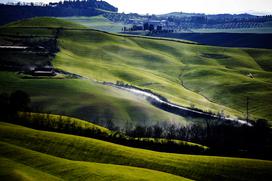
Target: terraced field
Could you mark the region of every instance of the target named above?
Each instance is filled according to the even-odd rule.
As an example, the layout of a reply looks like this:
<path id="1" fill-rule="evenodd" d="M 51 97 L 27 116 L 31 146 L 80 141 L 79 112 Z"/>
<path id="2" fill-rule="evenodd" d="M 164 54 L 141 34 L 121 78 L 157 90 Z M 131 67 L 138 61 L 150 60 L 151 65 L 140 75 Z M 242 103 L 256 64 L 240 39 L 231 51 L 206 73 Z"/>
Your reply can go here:
<path id="1" fill-rule="evenodd" d="M 268 181 L 271 176 L 272 162 L 268 161 L 248 159 L 189 155 L 163 153 L 133 148 L 122 146 L 99 140 L 70 135 L 35 130 L 7 123 L 0 123 L 1 159 L 8 166 L 1 168 L 0 176 L 10 176 L 22 178 L 34 178 L 41 174 L 46 176 L 49 180 L 58 178 L 69 179 L 78 178 L 94 180 L 97 179 L 130 180 L 137 180 L 142 179 L 151 180 L 158 179 L 181 180 L 185 178 L 196 180 L 257 180 L 261 178 Z M 146 169 L 134 168 L 136 167 L 141 167 Z"/>

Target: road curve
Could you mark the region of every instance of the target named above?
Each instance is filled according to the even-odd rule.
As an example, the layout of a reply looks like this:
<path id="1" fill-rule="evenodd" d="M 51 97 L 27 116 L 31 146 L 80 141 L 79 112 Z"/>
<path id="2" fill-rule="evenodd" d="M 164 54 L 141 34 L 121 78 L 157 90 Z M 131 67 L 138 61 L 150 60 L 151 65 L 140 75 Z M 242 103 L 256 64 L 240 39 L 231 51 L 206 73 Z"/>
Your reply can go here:
<path id="1" fill-rule="evenodd" d="M 239 119 L 226 117 L 198 110 L 185 107 L 172 103 L 165 98 L 150 91 L 151 90 L 146 90 L 138 88 L 134 86 L 129 85 L 125 85 L 115 84 L 111 82 L 109 82 L 94 80 L 94 82 L 107 86 L 109 86 L 120 89 L 125 90 L 134 94 L 142 96 L 151 104 L 165 111 L 178 115 L 185 117 L 196 117 L 210 119 L 216 119 L 233 123 L 236 123 L 242 125 L 252 126 L 252 124 L 246 120 Z M 76 74 L 60 70 L 56 71 L 61 74 L 70 75 L 76 78 L 86 79 L 90 80 L 89 78 Z"/>
<path id="2" fill-rule="evenodd" d="M 111 86 L 120 89 L 125 90 L 137 95 L 140 95 L 146 98 L 146 100 L 152 104 L 153 105 L 168 112 L 170 112 L 181 116 L 188 117 L 197 117 L 209 119 L 216 119 L 224 121 L 227 121 L 240 124 L 243 125 L 252 126 L 252 124 L 245 120 L 238 119 L 221 116 L 210 113 L 204 112 L 200 110 L 197 110 L 188 108 L 172 103 L 165 98 L 161 96 L 155 94 L 150 91 L 141 89 L 133 86 L 123 85 L 119 85 L 109 82 L 103 82 L 95 81 L 104 85 Z"/>

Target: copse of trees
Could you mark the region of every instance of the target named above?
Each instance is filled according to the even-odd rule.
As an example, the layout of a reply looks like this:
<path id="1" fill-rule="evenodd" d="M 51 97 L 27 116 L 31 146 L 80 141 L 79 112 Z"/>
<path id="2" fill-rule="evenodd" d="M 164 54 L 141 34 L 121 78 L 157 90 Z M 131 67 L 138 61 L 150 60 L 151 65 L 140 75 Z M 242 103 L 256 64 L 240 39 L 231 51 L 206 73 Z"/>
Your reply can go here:
<path id="1" fill-rule="evenodd" d="M 67 1 L 67 0 L 65 1 L 61 1 L 57 3 L 50 3 L 47 5 L 54 7 L 72 8 L 82 9 L 87 8 L 97 8 L 106 10 L 116 12 L 119 10 L 117 8 L 104 1 L 90 0 L 73 0 Z"/>
<path id="2" fill-rule="evenodd" d="M 272 151 L 272 132 L 267 120 L 259 119 L 252 126 L 242 125 L 234 125 L 230 123 L 223 123 L 217 120 L 206 119 L 202 124 L 194 124 L 185 127 L 180 125 L 163 122 L 159 124 L 148 126 L 138 125 L 122 130 L 115 126 L 113 121 L 109 120 L 102 125 L 112 130 L 106 131 L 96 126 L 91 126 L 85 122 L 85 125 L 80 124 L 74 119 L 60 115 L 53 118 L 51 114 L 41 114 L 29 113 L 31 100 L 28 94 L 22 91 L 16 91 L 9 94 L 5 93 L 0 93 L 0 109 L 1 121 L 6 121 L 41 130 L 53 131 L 58 132 L 94 138 L 129 146 L 161 151 L 179 153 L 220 155 L 229 156 L 249 157 L 267 159 L 272 159 L 271 153 Z M 208 150 L 198 145 L 187 144 L 192 142 L 207 146 L 211 149 Z"/>
<path id="3" fill-rule="evenodd" d="M 107 132 L 106 129 L 101 128 L 90 123 L 91 124 L 85 123 L 85 124 L 78 120 L 74 118 L 69 117 L 60 115 L 53 115 L 45 113 L 43 113 L 21 112 L 17 114 L 17 119 L 12 121 L 14 123 L 29 127 L 40 130 L 52 131 L 57 132 L 71 134 L 88 137 L 100 139 L 106 139 L 111 136 L 110 132 Z"/>
<path id="4" fill-rule="evenodd" d="M 52 7 L 71 8 L 76 8 L 80 9 L 91 8 L 98 8 L 110 11 L 117 12 L 118 10 L 119 9 L 111 5 L 105 1 L 91 0 L 63 0 L 65 1 L 53 2 L 49 2 L 48 4 L 40 2 L 39 3 L 29 2 L 20 2 L 20 1 L 15 3 L 11 2 L 9 2 L 5 4 L 1 4 L 1 5 L 18 6 L 22 6 L 41 7 Z"/>
<path id="5" fill-rule="evenodd" d="M 29 105 L 31 101 L 29 96 L 26 92 L 18 90 L 19 91 L 16 91 L 12 93 L 11 94 L 9 98 L 10 101 L 9 101 L 11 109 L 15 111 L 27 111 L 29 109 Z"/>
<path id="6" fill-rule="evenodd" d="M 12 120 L 10 119 L 15 119 L 18 111 L 29 111 L 30 109 L 30 104 L 31 100 L 29 96 L 26 92 L 20 90 L 16 90 L 18 91 L 13 92 L 9 95 L 8 93 L 1 93 L 0 96 L 0 117 L 2 120 L 3 121 Z M 8 120 L 5 120 L 6 119 Z"/>
<path id="7" fill-rule="evenodd" d="M 202 124 L 196 124 L 189 126 L 184 127 L 179 125 L 166 123 L 145 127 L 146 126 L 137 125 L 132 129 L 126 130 L 126 134 L 131 137 L 138 138 L 143 138 L 147 137 L 152 138 L 164 138 L 170 140 L 181 140 L 198 143 L 207 146 L 211 148 L 210 153 L 216 155 L 236 156 L 253 157 L 269 159 L 272 159 L 271 155 L 272 149 L 272 131 L 269 125 L 267 120 L 259 119 L 252 126 L 240 125 L 234 125 L 230 123 L 223 123 L 219 121 L 215 120 L 207 120 Z"/>
<path id="8" fill-rule="evenodd" d="M 119 144 L 134 147 L 147 149 L 166 152 L 180 153 L 195 154 L 209 154 L 209 149 L 201 145 L 190 143 L 184 141 L 159 138 L 155 139 L 149 138 L 139 138 L 128 136 L 122 132 L 116 131 L 110 131 L 96 125 L 92 125 L 91 123 L 83 122 L 77 119 L 64 116 L 60 115 L 53 115 L 45 113 L 42 114 L 40 113 L 20 112 L 17 117 L 17 119 L 13 120 L 12 123 L 21 125 L 39 130 L 52 131 L 54 132 L 70 134 L 87 137 L 94 138 Z"/>
<path id="9" fill-rule="evenodd" d="M 83 136 L 113 142 L 118 144 L 154 150 L 161 151 L 178 153 L 199 154 L 203 154 L 207 152 L 207 149 L 200 145 L 196 145 L 188 144 L 185 142 L 179 142 L 177 143 L 167 139 L 163 140 L 144 139 L 140 139 L 135 137 L 130 137 L 119 131 L 116 131 L 120 129 L 115 126 L 113 121 L 109 120 L 102 125 L 111 129 L 113 131 L 108 131 L 104 128 L 99 126 L 81 122 L 76 119 L 60 115 L 53 115 L 45 113 L 33 113 L 29 112 L 29 111 L 38 109 L 35 107 L 30 109 L 31 100 L 29 96 L 26 92 L 18 90 L 10 94 L 6 93 L 0 93 L 0 121 L 13 123 L 40 130 L 50 131 Z M 155 127 L 155 133 L 159 139 L 160 136 L 161 127 Z M 144 132 L 137 134 L 138 137 L 144 134 Z M 149 136 L 152 136 L 151 131 Z"/>
<path id="10" fill-rule="evenodd" d="M 27 4 L 19 2 L 12 4 L 0 4 L 0 25 L 3 24 L 22 19 L 43 16 L 59 17 L 76 16 L 94 16 L 99 15 L 104 13 L 103 9 L 104 10 L 113 12 L 117 12 L 118 8 L 115 7 L 104 1 L 90 0 L 76 0 L 72 1 L 61 1 L 57 3 L 42 4 L 32 3 Z"/>

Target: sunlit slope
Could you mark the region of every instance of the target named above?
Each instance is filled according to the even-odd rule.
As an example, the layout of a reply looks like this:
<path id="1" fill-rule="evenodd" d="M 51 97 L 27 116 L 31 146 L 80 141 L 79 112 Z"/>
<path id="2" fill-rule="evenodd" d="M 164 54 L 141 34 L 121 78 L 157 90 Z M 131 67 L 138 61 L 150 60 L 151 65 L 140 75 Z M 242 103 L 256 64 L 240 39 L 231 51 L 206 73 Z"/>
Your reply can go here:
<path id="1" fill-rule="evenodd" d="M 54 28 L 85 28 L 85 26 L 80 24 L 69 21 L 58 19 L 50 17 L 35 17 L 37 18 L 33 18 L 21 20 L 9 23 L 9 24 L 3 26 L 6 27 L 37 27 Z"/>
<path id="2" fill-rule="evenodd" d="M 102 126 L 86 121 L 76 118 L 60 115 L 51 114 L 45 113 L 22 112 L 19 112 L 17 116 L 22 121 L 21 124 L 26 125 L 35 125 L 39 124 L 46 125 L 41 129 L 47 129 L 47 126 L 54 123 L 57 125 L 62 125 L 59 127 L 63 127 L 72 128 L 70 127 L 76 128 L 79 130 L 91 130 L 95 131 L 96 130 L 101 134 L 108 136 L 110 135 L 114 132 Z M 56 126 L 52 128 L 53 130 L 58 130 L 57 126 Z M 67 131 L 69 130 L 65 130 L 63 131 Z"/>
<path id="3" fill-rule="evenodd" d="M 61 115 L 50 114 L 46 113 L 21 112 L 20 112 L 18 114 L 18 120 L 15 122 L 18 124 L 33 128 L 38 128 L 42 130 L 49 130 L 54 132 L 69 133 L 67 134 L 78 135 L 105 140 L 109 140 L 111 138 L 115 141 L 121 140 L 128 139 L 136 141 L 136 140 L 140 143 L 154 143 L 162 145 L 166 144 L 169 140 L 165 138 L 132 138 L 125 134 L 119 134 L 118 130 L 117 132 L 96 124 L 90 122 L 75 118 Z M 202 153 L 208 150 L 209 147 L 199 144 L 191 142 L 180 140 L 175 139 L 171 139 L 171 142 L 178 146 L 182 146 L 185 148 L 193 148 L 198 150 Z M 180 148 L 181 152 L 183 148 Z"/>
<path id="4" fill-rule="evenodd" d="M 137 168 L 135 167 L 114 165 L 110 164 L 104 164 L 91 162 L 87 162 L 73 161 L 45 154 L 20 147 L 4 142 L 0 142 L 1 148 L 0 152 L 1 156 L 0 159 L 1 163 L 0 172 L 0 178 L 5 178 L 8 180 L 12 179 L 17 180 L 17 179 L 24 180 L 39 180 L 42 178 L 42 180 L 110 180 L 156 180 L 160 179 L 167 180 L 190 180 L 181 177 L 153 170 Z"/>
<path id="5" fill-rule="evenodd" d="M 53 62 L 56 67 L 86 76 L 92 79 L 110 81 L 122 80 L 132 84 L 150 89 L 179 104 L 186 106 L 195 106 L 206 111 L 210 111 L 216 112 L 224 110 L 225 114 L 244 117 L 246 96 L 250 96 L 250 111 L 251 117 L 259 117 L 268 119 L 272 118 L 271 104 L 272 96 L 272 76 L 271 69 L 272 63 L 271 59 L 272 55 L 272 50 L 246 49 L 213 47 L 187 44 L 170 41 L 160 40 L 154 40 L 137 37 L 126 37 L 114 35 L 96 31 L 74 30 L 65 30 L 59 40 L 61 50 Z M 254 77 L 247 76 L 251 73 Z"/>
<path id="6" fill-rule="evenodd" d="M 117 89 L 95 83 L 89 80 L 71 79 L 24 79 L 14 73 L 0 72 L 0 85 L 1 89 L 0 93 L 5 92 L 10 92 L 18 90 L 22 90 L 30 94 L 32 102 L 33 110 L 40 112 L 41 111 L 51 113 L 66 115 L 83 119 L 84 120 L 100 124 L 104 124 L 110 120 L 117 126 L 123 128 L 126 126 L 134 126 L 138 124 L 143 125 L 152 125 L 162 121 L 177 122 L 186 124 L 185 120 L 181 117 L 161 110 L 151 105 L 146 101 L 127 92 Z"/>
<path id="7" fill-rule="evenodd" d="M 104 17 L 105 16 L 99 15 L 101 16 L 85 17 L 70 17 L 60 18 L 62 19 L 80 24 L 86 27 L 95 29 L 110 32 L 121 32 L 124 26 L 128 27 L 131 25 L 125 25 L 121 23 L 116 23 L 111 21 Z"/>
<path id="8" fill-rule="evenodd" d="M 215 113 L 223 111 L 227 115 L 245 117 L 246 107 L 246 97 L 249 96 L 249 108 L 250 118 L 264 118 L 270 120 L 272 119 L 272 72 L 272 51 L 263 49 L 246 49 L 213 47 L 180 43 L 172 41 L 158 40 L 136 37 L 131 37 L 109 34 L 101 32 L 89 30 L 64 30 L 59 38 L 59 43 L 61 50 L 53 62 L 56 67 L 72 72 L 84 75 L 92 79 L 111 81 L 122 80 L 129 83 L 149 89 L 166 97 L 170 100 L 179 104 L 190 107 L 193 106 L 206 111 L 211 111 Z M 75 28 L 80 25 L 73 23 L 66 26 L 67 21 L 60 23 L 61 19 L 56 20 L 53 18 L 40 18 L 41 22 L 45 20 L 45 23 L 36 23 L 39 19 L 38 17 L 33 20 L 22 21 L 9 25 L 18 27 L 28 26 L 37 27 L 52 27 L 56 26 L 56 22 L 65 28 Z M 25 29 L 21 31 L 18 33 L 24 35 Z M 37 33 L 37 29 L 34 29 L 33 34 Z M 26 30 L 27 34 L 31 30 Z M 9 29 L 16 32 L 15 29 Z"/>
<path id="9" fill-rule="evenodd" d="M 37 18 L 33 18 L 16 21 L 2 26 L 0 26 L 0 38 L 4 38 L 4 35 L 12 36 L 8 38 L 11 38 L 16 39 L 16 37 L 25 36 L 29 36 L 30 40 L 29 41 L 35 37 L 39 36 L 40 40 L 48 38 L 55 38 L 55 37 L 57 33 L 57 29 L 65 28 L 82 29 L 86 28 L 85 26 L 77 23 L 60 19 L 58 19 L 50 17 L 35 17 Z M 19 42 L 23 40 L 19 40 L 18 42 Z"/>
<path id="10" fill-rule="evenodd" d="M 16 161 L 14 161 L 3 156 L 1 152 L 0 157 L 0 179 L 3 180 L 14 180 L 27 181 L 38 180 L 41 178 L 46 181 L 49 181 L 62 180 L 54 176 L 44 172 L 36 169 L 31 166 L 28 166 L 24 164 L 22 164 Z M 3 143 L 2 143 L 0 143 L 1 147 L 1 148 L 9 150 L 8 149 Z"/>
<path id="11" fill-rule="evenodd" d="M 106 163 L 141 167 L 165 172 L 196 180 L 256 180 L 260 178 L 268 180 L 271 176 L 272 162 L 270 161 L 255 160 L 251 159 L 231 158 L 207 156 L 198 156 L 178 154 L 162 153 L 140 149 L 132 148 L 94 139 L 56 133 L 35 130 L 1 122 L 0 127 L 0 139 L 5 142 L 36 151 L 55 156 L 72 160 L 102 163 Z M 5 154 L 5 149 L 0 150 Z M 7 156 L 10 152 L 6 152 Z"/>

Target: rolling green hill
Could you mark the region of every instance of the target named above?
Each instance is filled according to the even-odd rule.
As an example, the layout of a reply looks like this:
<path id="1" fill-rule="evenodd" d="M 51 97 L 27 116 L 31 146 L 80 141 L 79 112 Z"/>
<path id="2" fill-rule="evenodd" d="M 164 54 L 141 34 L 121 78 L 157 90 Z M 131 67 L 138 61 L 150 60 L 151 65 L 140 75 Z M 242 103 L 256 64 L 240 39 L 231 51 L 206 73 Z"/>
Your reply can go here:
<path id="1" fill-rule="evenodd" d="M 19 126 L 6 123 L 0 123 L 1 156 L 3 161 L 7 163 L 7 167 L 1 168 L 1 175 L 29 176 L 28 174 L 33 177 L 41 171 L 48 177 L 54 176 L 57 177 L 75 178 L 86 176 L 105 175 L 105 179 L 109 176 L 120 178 L 140 178 L 147 175 L 148 179 L 158 178 L 156 175 L 162 179 L 167 177 L 169 179 L 179 179 L 171 175 L 164 175 L 162 171 L 194 180 L 257 180 L 261 178 L 265 181 L 272 177 L 271 172 L 272 165 L 271 161 L 256 160 L 250 159 L 233 158 L 206 156 L 199 156 L 176 154 L 163 153 L 127 147 L 114 144 L 94 139 L 56 133 L 35 130 Z M 160 171 L 156 172 L 149 170 L 142 170 L 131 167 L 117 166 L 115 165 L 121 165 L 139 167 Z M 16 173 L 11 171 L 13 167 L 18 168 Z M 114 171 L 119 169 L 119 172 Z M 74 160 L 69 161 L 65 159 Z"/>
<path id="2" fill-rule="evenodd" d="M 10 92 L 18 90 L 22 90 L 28 93 L 31 97 L 32 103 L 32 107 L 38 111 L 65 115 L 80 118 L 92 122 L 100 124 L 104 124 L 109 120 L 113 121 L 115 125 L 124 128 L 127 126 L 131 127 L 137 124 L 144 125 L 152 125 L 163 121 L 168 121 L 186 125 L 187 123 L 185 119 L 161 110 L 151 105 L 143 99 L 140 99 L 136 96 L 125 91 L 101 85 L 89 80 L 73 79 L 67 78 L 61 79 L 57 78 L 29 79 L 10 72 L 0 72 L 0 82 L 1 92 Z"/>
<path id="3" fill-rule="evenodd" d="M 151 105 L 143 98 L 123 90 L 97 83 L 96 80 L 113 82 L 120 81 L 151 90 L 165 97 L 175 103 L 188 107 L 192 107 L 216 113 L 221 111 L 230 116 L 244 117 L 246 96 L 250 98 L 250 118 L 263 118 L 271 120 L 272 101 L 272 51 L 264 49 L 248 49 L 213 47 L 166 40 L 152 39 L 134 36 L 126 36 L 87 29 L 79 24 L 52 18 L 36 18 L 10 24 L 0 29 L 0 35 L 4 37 L 9 35 L 10 40 L 20 44 L 22 40 L 36 38 L 38 42 L 40 38 L 48 37 L 53 38 L 58 37 L 57 41 L 60 50 L 52 62 L 55 68 L 82 75 L 85 79 L 77 79 L 67 75 L 59 75 L 55 77 L 35 77 L 4 71 L 0 71 L 0 93 L 6 92 L 10 93 L 16 90 L 23 90 L 30 95 L 32 102 L 32 107 L 39 111 L 76 117 L 95 123 L 104 125 L 109 119 L 122 128 L 132 127 L 138 124 L 147 126 L 167 122 L 185 125 L 190 124 L 192 120 L 163 111 Z M 272 174 L 272 162 L 263 160 L 225 157 L 164 153 L 120 145 L 96 139 L 60 133 L 32 129 L 13 124 L 0 122 L 0 178 L 18 180 L 39 180 L 42 176 L 44 180 L 181 180 L 261 180 L 271 180 Z M 28 60 L 42 62 L 49 61 L 48 57 L 40 59 L 43 55 L 36 54 L 31 52 L 23 58 L 15 54 L 13 58 L 22 66 L 30 64 Z M 78 119 L 74 119 L 76 127 L 97 129 L 106 134 L 111 134 L 110 130 Z M 69 125 L 71 119 L 63 115 L 61 120 Z M 47 115 L 47 118 L 53 120 L 59 119 L 57 115 Z M 9 61 L 9 57 L 3 54 L 1 60 Z M 33 121 L 36 114 L 31 113 L 29 122 Z M 141 138 L 142 141 L 152 138 Z M 60 32 L 54 28 L 61 28 Z"/>
<path id="4" fill-rule="evenodd" d="M 128 166 L 123 166 L 108 164 L 104 164 L 92 162 L 73 161 L 58 157 L 56 157 L 27 149 L 3 142 L 0 142 L 1 148 L 1 155 L 0 160 L 1 164 L 0 169 L 0 179 L 28 180 L 40 180 L 41 178 L 44 180 L 73 180 L 77 179 L 86 180 L 155 180 L 159 179 L 168 180 L 190 180 L 181 177 L 153 170 L 139 168 Z"/>
<path id="5" fill-rule="evenodd" d="M 226 116 L 245 118 L 246 108 L 246 97 L 250 97 L 249 108 L 250 118 L 255 119 L 262 118 L 271 120 L 272 116 L 271 112 L 272 108 L 271 102 L 272 98 L 272 75 L 271 70 L 272 64 L 271 60 L 272 54 L 272 50 L 262 49 L 252 49 L 230 48 L 215 47 L 182 43 L 169 40 L 157 40 L 140 37 L 126 36 L 102 32 L 94 30 L 86 30 L 82 29 L 74 30 L 64 29 L 58 39 L 60 51 L 53 61 L 53 65 L 57 68 L 70 72 L 76 73 L 94 80 L 115 82 L 119 80 L 140 87 L 148 89 L 165 97 L 175 103 L 188 107 L 194 107 L 209 112 L 217 113 L 223 111 Z M 16 26 L 25 26 L 24 21 L 16 23 Z M 36 19 L 32 23 L 33 26 L 40 26 L 35 24 Z M 31 20 L 28 20 L 28 25 L 31 26 Z M 52 18 L 49 22 L 56 21 Z M 50 24 L 45 24 L 51 28 Z M 56 24 L 52 23 L 52 28 Z"/>
<path id="6" fill-rule="evenodd" d="M 35 17 L 37 18 L 26 19 L 13 22 L 10 23 L 3 26 L 4 27 L 33 27 L 58 28 L 62 27 L 69 28 L 85 28 L 85 26 L 69 21 L 54 18 L 46 17 Z"/>
<path id="7" fill-rule="evenodd" d="M 79 74 L 94 79 L 102 81 L 113 81 L 120 80 L 137 86 L 146 88 L 164 96 L 174 102 L 187 107 L 194 106 L 205 111 L 219 112 L 223 110 L 226 115 L 244 117 L 246 96 L 250 97 L 250 110 L 251 118 L 260 118 L 271 119 L 271 102 L 272 96 L 271 79 L 272 75 L 271 71 L 271 64 L 272 50 L 227 48 L 213 47 L 187 44 L 162 40 L 153 40 L 137 37 L 125 37 L 94 31 L 74 31 L 66 30 L 59 39 L 61 50 L 53 62 L 55 67 Z M 253 78 L 247 76 L 253 73 Z"/>
<path id="8" fill-rule="evenodd" d="M 75 118 L 60 115 L 48 114 L 39 113 L 25 112 L 19 112 L 17 116 L 20 121 L 17 123 L 21 123 L 23 125 L 33 125 L 42 124 L 57 130 L 57 124 L 58 126 L 63 128 L 67 127 L 71 127 L 76 128 L 80 130 L 98 130 L 98 131 L 106 136 L 113 134 L 113 131 L 110 130 L 106 128 L 93 123 L 82 120 Z M 42 128 L 46 130 L 46 127 Z M 69 130 L 65 130 L 63 131 L 67 131 Z M 55 126 L 52 125 L 56 124 L 55 125 Z"/>
<path id="9" fill-rule="evenodd" d="M 126 26 L 126 27 L 130 27 L 132 25 L 126 25 L 119 23 L 115 23 L 111 21 L 104 17 L 105 16 L 99 15 L 101 16 L 85 17 L 68 17 L 62 18 L 62 19 L 80 24 L 86 27 L 95 29 L 103 31 L 112 32 L 121 32 L 123 27 Z"/>
<path id="10" fill-rule="evenodd" d="M 136 136 L 132 137 L 127 135 L 123 132 L 111 130 L 96 124 L 86 121 L 71 117 L 59 115 L 39 113 L 27 112 L 18 112 L 16 121 L 12 121 L 12 123 L 21 125 L 36 129 L 57 132 L 93 138 L 112 142 L 123 145 L 128 145 L 134 147 L 144 148 L 152 150 L 157 150 L 166 152 L 169 150 L 176 153 L 207 154 L 210 148 L 206 146 L 199 144 L 182 140 L 161 138 L 151 138 L 147 137 L 145 138 Z M 168 150 L 163 149 L 166 146 Z M 144 147 L 148 144 L 148 148 Z M 110 129 L 115 129 L 114 127 Z M 175 151 L 173 150 L 175 147 Z"/>

